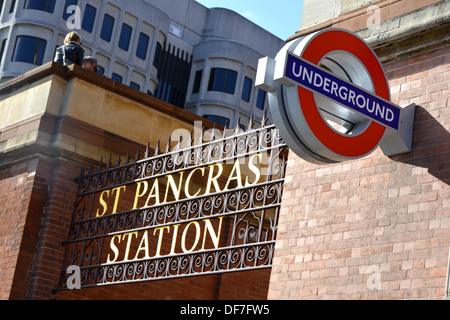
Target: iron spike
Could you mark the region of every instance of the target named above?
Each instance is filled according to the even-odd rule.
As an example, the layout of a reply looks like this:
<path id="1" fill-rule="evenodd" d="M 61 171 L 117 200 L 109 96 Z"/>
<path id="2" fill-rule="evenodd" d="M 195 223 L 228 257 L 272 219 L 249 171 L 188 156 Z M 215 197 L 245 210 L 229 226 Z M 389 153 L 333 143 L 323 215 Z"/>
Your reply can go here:
<path id="1" fill-rule="evenodd" d="M 171 137 L 169 137 L 168 142 L 166 148 L 165 154 L 166 152 L 166 154 L 170 152 L 171 144 Z"/>
<path id="2" fill-rule="evenodd" d="M 267 116 L 267 109 L 264 110 L 263 118 L 261 124 L 261 128 L 265 127 L 267 124 L 268 119 Z"/>
<path id="3" fill-rule="evenodd" d="M 157 145 L 155 149 L 155 153 L 154 156 L 158 156 L 160 151 L 160 141 L 159 139 Z"/>
<path id="4" fill-rule="evenodd" d="M 110 169 L 111 165 L 112 154 L 110 153 L 108 162 L 107 163 L 107 169 L 106 167 L 107 170 Z"/>
<path id="5" fill-rule="evenodd" d="M 184 136 L 180 135 L 179 142 L 176 147 L 176 151 L 179 151 L 181 149 L 183 137 Z"/>
<path id="6" fill-rule="evenodd" d="M 129 162 L 130 156 L 130 149 L 128 149 L 126 159 L 126 164 L 125 162 L 126 166 Z"/>
<path id="7" fill-rule="evenodd" d="M 213 141 L 214 139 L 216 127 L 216 123 L 214 123 L 211 134 L 210 141 Z"/>
<path id="8" fill-rule="evenodd" d="M 194 140 L 194 132 L 195 131 L 191 130 L 190 138 L 188 142 L 188 146 L 187 146 L 188 148 L 192 147 L 192 144 L 196 142 L 192 140 Z"/>
<path id="9" fill-rule="evenodd" d="M 135 162 L 137 162 L 139 157 L 140 151 L 140 146 L 138 146 L 137 151 L 135 157 Z"/>
<path id="10" fill-rule="evenodd" d="M 119 167 L 121 160 L 121 153 L 120 151 L 117 159 L 116 167 Z"/>
<path id="11" fill-rule="evenodd" d="M 147 142 L 147 148 L 146 146 L 145 151 L 144 158 L 147 159 L 148 159 L 148 153 L 150 149 L 150 144 L 151 143 Z"/>
<path id="12" fill-rule="evenodd" d="M 98 173 L 100 171 L 103 163 L 102 164 L 103 160 L 103 156 L 101 156 L 101 161 L 100 159 L 99 165 L 97 171 Z"/>
<path id="13" fill-rule="evenodd" d="M 94 163 L 94 159 L 92 159 L 91 162 L 91 164 L 89 168 L 88 174 L 91 174 L 93 170 Z"/>
<path id="14" fill-rule="evenodd" d="M 202 128 L 198 143 L 198 145 L 199 145 L 203 143 L 205 131 L 205 127 L 203 125 Z"/>
<path id="15" fill-rule="evenodd" d="M 235 130 L 235 134 L 238 134 L 239 132 L 241 119 L 241 115 L 240 117 L 239 115 L 238 120 L 236 124 Z"/>
<path id="16" fill-rule="evenodd" d="M 253 129 L 254 121 L 254 114 L 252 113 L 249 121 L 248 130 L 249 130 Z"/>

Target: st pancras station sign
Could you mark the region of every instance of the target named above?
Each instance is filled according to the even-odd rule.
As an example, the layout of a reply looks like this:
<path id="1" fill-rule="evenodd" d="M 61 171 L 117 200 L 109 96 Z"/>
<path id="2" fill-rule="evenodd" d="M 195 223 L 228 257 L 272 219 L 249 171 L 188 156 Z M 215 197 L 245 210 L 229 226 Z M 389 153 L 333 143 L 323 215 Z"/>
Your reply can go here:
<path id="1" fill-rule="evenodd" d="M 165 150 L 148 148 L 141 160 L 138 152 L 131 160 L 129 155 L 113 164 L 109 162 L 84 171 L 77 180 L 78 188 L 68 239 L 65 243 L 66 250 L 65 261 L 62 271 L 59 290 L 72 289 L 77 279 L 72 279 L 77 271 L 79 275 L 78 289 L 100 286 L 148 281 L 271 267 L 288 149 L 274 125 L 268 125 L 265 117 L 260 127 L 255 129 L 251 118 L 248 131 L 244 132 L 239 128 L 220 131 L 216 129 L 204 130 L 196 137 L 193 132 L 182 140 L 171 150 L 170 141 Z"/>

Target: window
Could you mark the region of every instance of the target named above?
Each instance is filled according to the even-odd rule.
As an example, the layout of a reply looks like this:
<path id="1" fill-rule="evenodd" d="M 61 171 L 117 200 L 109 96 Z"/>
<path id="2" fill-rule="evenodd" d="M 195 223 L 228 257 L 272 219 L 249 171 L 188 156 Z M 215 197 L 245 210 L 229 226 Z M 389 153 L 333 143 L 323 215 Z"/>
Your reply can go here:
<path id="1" fill-rule="evenodd" d="M 84 16 L 83 18 L 82 25 L 82 29 L 86 31 L 91 33 L 93 30 L 94 23 L 96 14 L 96 9 L 92 6 L 87 4 L 85 8 Z"/>
<path id="2" fill-rule="evenodd" d="M 31 9 L 49 12 L 49 13 L 53 13 L 55 5 L 55 0 L 26 0 L 24 5 L 24 9 Z"/>
<path id="3" fill-rule="evenodd" d="M 9 10 L 9 14 L 10 13 L 14 12 L 15 6 L 16 1 L 14 0 L 12 0 L 11 5 Z"/>
<path id="4" fill-rule="evenodd" d="M 169 98 L 171 94 L 172 88 L 172 84 L 162 80 L 160 80 L 159 83 L 155 96 L 160 99 L 164 101 L 169 102 Z"/>
<path id="5" fill-rule="evenodd" d="M 256 106 L 260 109 L 264 109 L 264 106 L 266 98 L 266 92 L 264 90 L 260 89 L 259 88 L 258 94 Z"/>
<path id="6" fill-rule="evenodd" d="M 104 67 L 103 67 L 99 65 L 98 64 L 98 69 L 97 73 L 101 75 L 104 75 L 105 70 Z"/>
<path id="7" fill-rule="evenodd" d="M 69 12 L 68 14 L 68 8 L 71 6 L 75 6 L 79 3 L 78 2 L 77 0 L 66 0 L 65 3 L 64 7 L 63 16 L 62 14 L 63 19 L 67 21 L 69 17 L 71 17 L 73 14 L 73 12 Z"/>
<path id="8" fill-rule="evenodd" d="M 157 66 L 159 57 L 162 50 L 162 46 L 161 43 L 157 42 L 153 64 L 156 67 Z"/>
<path id="9" fill-rule="evenodd" d="M 45 40 L 29 36 L 18 36 L 16 40 L 12 61 L 17 62 L 21 62 L 30 63 L 36 65 L 41 65 L 43 61 L 46 46 L 46 42 Z"/>
<path id="10" fill-rule="evenodd" d="M 3 11 L 4 0 L 0 0 L 0 16 Z"/>
<path id="11" fill-rule="evenodd" d="M 129 46 L 131 38 L 132 30 L 132 28 L 128 25 L 124 23 L 122 26 L 119 42 L 119 47 L 124 50 L 127 51 L 129 50 Z"/>
<path id="12" fill-rule="evenodd" d="M 244 82 L 243 90 L 242 95 L 242 100 L 243 100 L 249 103 L 251 94 L 252 86 L 252 80 L 247 77 L 245 77 Z"/>
<path id="13" fill-rule="evenodd" d="M 205 118 L 221 125 L 225 127 L 229 127 L 229 122 L 231 121 L 227 118 L 219 116 L 211 115 L 205 115 L 204 118 Z"/>
<path id="14" fill-rule="evenodd" d="M 4 39 L 1 44 L 0 49 L 0 64 L 2 63 L 3 57 L 5 51 L 6 43 L 7 39 Z"/>
<path id="15" fill-rule="evenodd" d="M 136 90 L 140 90 L 140 85 L 134 82 L 130 82 L 130 87 L 136 89 Z"/>
<path id="16" fill-rule="evenodd" d="M 208 87 L 208 91 L 214 91 L 223 92 L 231 94 L 234 94 L 237 76 L 237 72 L 231 70 L 218 68 L 212 68 L 211 71 L 209 83 Z"/>
<path id="17" fill-rule="evenodd" d="M 115 19 L 111 16 L 107 14 L 105 14 L 104 17 L 101 31 L 100 35 L 101 39 L 106 40 L 104 41 L 110 42 L 111 40 L 114 23 Z"/>
<path id="18" fill-rule="evenodd" d="M 112 74 L 112 79 L 118 82 L 122 83 L 123 79 L 122 76 L 119 75 L 115 73 Z"/>
<path id="19" fill-rule="evenodd" d="M 202 76 L 203 72 L 203 70 L 198 70 L 197 72 L 196 70 L 195 76 L 193 88 L 193 94 L 199 93 L 200 89 Z"/>
<path id="20" fill-rule="evenodd" d="M 143 33 L 140 33 L 136 52 L 136 56 L 141 59 L 144 60 L 146 59 L 150 37 L 147 35 Z"/>

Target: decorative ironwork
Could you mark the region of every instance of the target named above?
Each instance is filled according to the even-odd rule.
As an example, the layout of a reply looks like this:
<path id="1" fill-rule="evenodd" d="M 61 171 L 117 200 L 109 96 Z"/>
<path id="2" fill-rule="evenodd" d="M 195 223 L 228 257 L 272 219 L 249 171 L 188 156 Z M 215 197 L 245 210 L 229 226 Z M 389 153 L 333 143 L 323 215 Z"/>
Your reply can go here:
<path id="1" fill-rule="evenodd" d="M 238 129 L 221 131 L 214 129 L 206 131 L 203 127 L 196 143 L 192 132 L 184 148 L 182 138 L 172 150 L 170 138 L 165 151 L 161 151 L 159 142 L 153 152 L 147 147 L 141 160 L 138 152 L 131 163 L 129 154 L 122 165 L 120 154 L 115 165 L 111 165 L 111 157 L 105 165 L 102 160 L 97 169 L 83 170 L 77 181 L 79 185 L 67 242 L 65 261 L 61 272 L 60 289 L 66 289 L 68 276 L 66 272 L 68 266 L 75 265 L 81 269 L 81 287 L 86 287 L 173 278 L 271 267 L 277 229 L 279 210 L 283 186 L 287 148 L 274 125 L 266 125 L 266 117 L 259 128 L 253 128 L 253 118 L 246 133 Z M 208 167 L 209 171 L 208 183 L 212 189 L 204 190 L 204 181 Z M 221 171 L 228 173 L 228 180 L 218 176 Z M 241 174 L 241 164 L 247 164 L 246 171 Z M 165 188 L 158 189 L 159 184 Z"/>

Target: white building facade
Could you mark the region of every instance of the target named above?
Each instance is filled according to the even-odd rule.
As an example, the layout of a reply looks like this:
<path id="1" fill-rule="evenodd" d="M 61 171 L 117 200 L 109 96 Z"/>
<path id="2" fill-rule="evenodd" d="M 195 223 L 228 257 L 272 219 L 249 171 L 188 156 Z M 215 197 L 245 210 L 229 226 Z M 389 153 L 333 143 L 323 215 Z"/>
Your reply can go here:
<path id="1" fill-rule="evenodd" d="M 235 12 L 220 8 L 209 9 L 193 0 L 58 0 L 0 0 L 0 81 L 4 81 L 22 74 L 42 64 L 52 61 L 57 47 L 62 45 L 66 34 L 75 29 L 81 36 L 85 55 L 97 58 L 101 73 L 105 76 L 205 117 L 228 127 L 246 126 L 252 113 L 257 124 L 262 118 L 266 107 L 265 94 L 254 87 L 258 59 L 264 56 L 274 56 L 283 45 L 283 41 Z"/>

